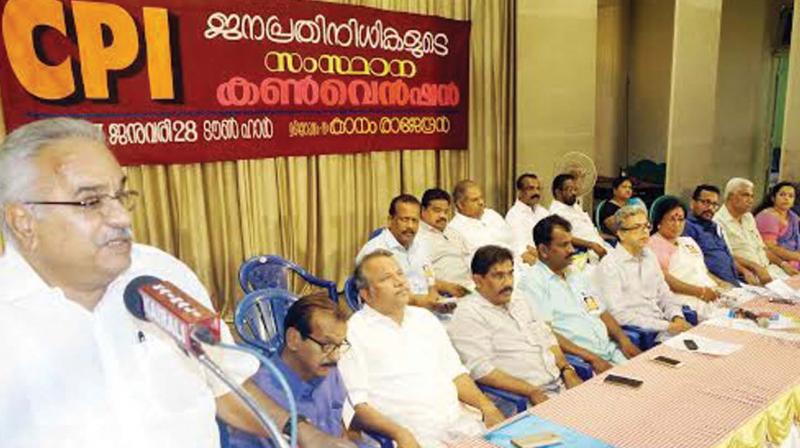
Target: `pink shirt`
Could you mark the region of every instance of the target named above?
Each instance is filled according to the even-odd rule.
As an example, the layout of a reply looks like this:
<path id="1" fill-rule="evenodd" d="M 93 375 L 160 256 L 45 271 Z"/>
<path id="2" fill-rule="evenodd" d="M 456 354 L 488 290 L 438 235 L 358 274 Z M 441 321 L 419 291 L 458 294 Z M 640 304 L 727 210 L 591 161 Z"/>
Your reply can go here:
<path id="1" fill-rule="evenodd" d="M 663 271 L 669 271 L 670 260 L 672 256 L 678 249 L 677 245 L 667 240 L 657 232 L 651 236 L 647 246 L 654 252 Z"/>

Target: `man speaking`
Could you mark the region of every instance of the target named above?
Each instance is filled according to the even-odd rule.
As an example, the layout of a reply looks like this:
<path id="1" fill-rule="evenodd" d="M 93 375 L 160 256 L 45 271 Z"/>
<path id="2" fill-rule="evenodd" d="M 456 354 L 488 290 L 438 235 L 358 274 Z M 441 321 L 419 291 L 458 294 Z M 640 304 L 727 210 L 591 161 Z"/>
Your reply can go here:
<path id="1" fill-rule="evenodd" d="M 209 308 L 211 299 L 193 272 L 181 262 L 158 249 L 132 243 L 130 213 L 138 194 L 128 189 L 122 169 L 105 144 L 102 132 L 89 122 L 60 118 L 33 122 L 9 134 L 0 151 L 0 202 L 5 251 L 0 260 L 0 429 L 3 447 L 219 447 L 215 414 L 235 427 L 264 434 L 256 421 L 225 386 L 184 353 L 166 333 L 128 313 L 122 296 L 129 281 L 144 274 L 167 280 Z M 248 381 L 259 365 L 251 356 L 208 349 L 209 355 L 256 397 L 279 428 L 284 427 L 288 414 Z M 344 447 L 352 444 L 326 436 L 309 425 L 300 424 L 300 443 L 305 447 Z M 222 328 L 222 341 L 231 341 L 229 330 Z"/>

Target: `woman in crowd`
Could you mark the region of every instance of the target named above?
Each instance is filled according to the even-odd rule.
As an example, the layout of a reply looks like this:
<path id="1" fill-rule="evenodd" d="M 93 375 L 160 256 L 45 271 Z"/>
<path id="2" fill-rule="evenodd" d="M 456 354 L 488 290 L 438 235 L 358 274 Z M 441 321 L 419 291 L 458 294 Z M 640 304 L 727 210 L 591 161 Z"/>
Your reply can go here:
<path id="1" fill-rule="evenodd" d="M 632 198 L 633 194 L 633 184 L 630 178 L 626 176 L 621 176 L 616 178 L 612 182 L 612 191 L 613 197 L 602 204 L 598 211 L 597 225 L 599 225 L 601 233 L 605 239 L 614 239 L 613 235 L 616 235 L 616 225 L 614 221 L 614 214 L 622 207 L 626 205 L 631 205 L 635 203 L 640 203 L 644 205 L 640 199 L 636 198 Z"/>
<path id="2" fill-rule="evenodd" d="M 715 277 L 707 270 L 701 248 L 691 237 L 682 236 L 685 224 L 686 208 L 677 197 L 665 196 L 655 202 L 651 218 L 654 232 L 648 244 L 655 253 L 663 270 L 667 284 L 681 302 L 697 311 L 700 320 L 708 319 L 718 307 L 716 302 L 723 290 L 729 289 L 733 286 Z"/>
<path id="3" fill-rule="evenodd" d="M 800 269 L 800 217 L 792 210 L 795 200 L 797 191 L 795 185 L 789 182 L 780 182 L 774 186 L 756 210 L 756 222 L 758 230 L 769 250 L 796 269 Z"/>

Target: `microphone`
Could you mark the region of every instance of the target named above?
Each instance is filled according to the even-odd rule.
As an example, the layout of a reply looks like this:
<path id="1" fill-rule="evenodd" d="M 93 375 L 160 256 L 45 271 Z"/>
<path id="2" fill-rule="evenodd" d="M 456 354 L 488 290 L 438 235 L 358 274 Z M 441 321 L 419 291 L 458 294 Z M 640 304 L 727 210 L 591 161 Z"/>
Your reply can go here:
<path id="1" fill-rule="evenodd" d="M 143 275 L 135 278 L 127 285 L 123 295 L 126 308 L 132 315 L 141 320 L 152 322 L 172 337 L 184 350 L 195 353 L 200 349 L 193 339 L 193 335 L 205 343 L 213 345 L 220 341 L 220 320 L 217 314 L 208 309 L 172 283 L 152 276 Z"/>

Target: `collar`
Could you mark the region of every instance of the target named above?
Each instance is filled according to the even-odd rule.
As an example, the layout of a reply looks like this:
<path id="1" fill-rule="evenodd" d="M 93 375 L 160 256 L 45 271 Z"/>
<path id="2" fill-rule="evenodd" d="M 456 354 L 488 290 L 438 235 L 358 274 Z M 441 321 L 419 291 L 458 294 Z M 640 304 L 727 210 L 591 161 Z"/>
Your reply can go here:
<path id="1" fill-rule="evenodd" d="M 480 292 L 476 291 L 469 296 L 464 298 L 470 298 L 474 303 L 480 307 L 486 308 L 498 311 L 509 313 L 511 305 L 514 299 L 513 298 L 508 302 L 504 305 L 496 305 L 486 298 L 485 298 Z"/>
<path id="2" fill-rule="evenodd" d="M 420 221 L 420 229 L 425 231 L 428 232 L 440 235 L 443 235 L 444 232 L 439 231 L 438 229 L 432 226 L 421 220 Z"/>
<path id="3" fill-rule="evenodd" d="M 563 278 L 557 274 L 543 262 L 539 259 L 534 266 L 535 269 L 539 270 L 542 275 L 548 280 L 552 280 L 556 279 L 569 281 L 569 280 L 573 273 L 568 270 Z"/>
<path id="4" fill-rule="evenodd" d="M 618 244 L 615 250 L 618 254 L 619 261 L 625 262 L 632 261 L 638 263 L 642 262 L 647 256 L 647 247 L 644 248 L 639 255 L 634 255 L 629 252 L 622 244 Z"/>
<path id="5" fill-rule="evenodd" d="M 400 327 L 397 322 L 368 305 L 369 304 L 364 303 L 360 312 L 364 313 L 365 320 L 378 323 L 384 325 L 388 325 L 395 329 Z M 404 310 L 403 321 L 402 319 L 403 325 L 407 322 L 408 316 L 408 305 Z"/>
<path id="6" fill-rule="evenodd" d="M 15 247 L 6 241 L 4 254 L 0 259 L 0 267 L 7 270 L 7 275 L 9 274 L 13 276 L 14 285 L 13 292 L 10 296 L 11 300 L 21 300 L 27 297 L 32 297 L 36 291 L 61 292 L 60 288 L 54 288 L 47 284 Z M 0 293 L 0 299 L 4 294 Z"/>
<path id="7" fill-rule="evenodd" d="M 292 392 L 297 396 L 307 399 L 311 398 L 314 392 L 320 384 L 322 384 L 327 377 L 315 377 L 308 381 L 303 381 L 300 377 L 282 358 L 279 353 L 272 356 L 270 359 L 273 363 L 280 371 L 284 376 Z"/>
<path id="8" fill-rule="evenodd" d="M 535 207 L 531 207 L 526 204 L 517 198 L 515 202 L 511 208 L 515 208 L 519 209 L 525 213 L 531 214 L 531 215 L 535 214 L 536 210 L 541 205 L 537 204 L 533 206 Z"/>
<path id="9" fill-rule="evenodd" d="M 406 248 L 397 240 L 391 231 L 387 227 L 380 233 L 379 237 L 383 238 L 387 245 L 391 249 L 395 249 L 400 250 L 404 252 L 410 252 L 414 246 L 416 239 L 416 235 L 410 246 Z"/>
<path id="10" fill-rule="evenodd" d="M 457 211 L 456 210 L 454 219 L 458 219 L 457 218 L 466 220 L 474 222 L 481 222 L 483 221 L 483 217 L 487 215 L 485 209 L 484 212 L 481 218 L 474 218 L 464 215 Z"/>

